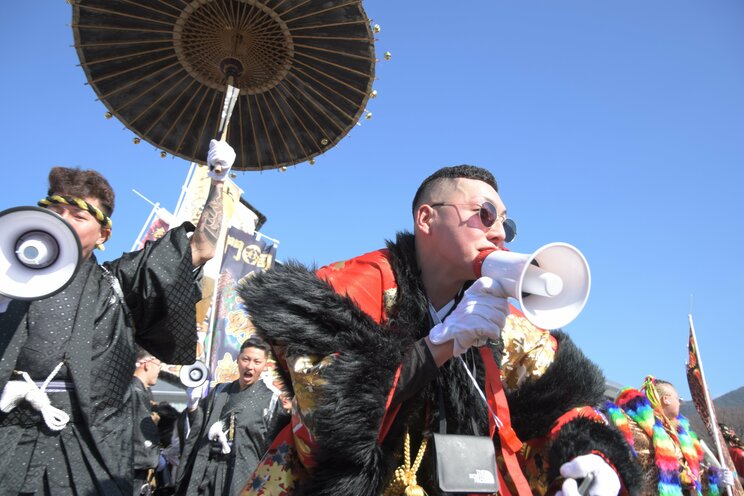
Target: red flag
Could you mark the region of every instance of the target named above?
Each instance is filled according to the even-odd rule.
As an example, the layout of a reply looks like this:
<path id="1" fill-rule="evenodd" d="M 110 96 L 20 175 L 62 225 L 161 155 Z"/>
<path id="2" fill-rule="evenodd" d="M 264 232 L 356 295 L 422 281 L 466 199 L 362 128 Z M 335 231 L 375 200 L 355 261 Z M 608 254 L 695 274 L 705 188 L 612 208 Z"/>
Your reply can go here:
<path id="1" fill-rule="evenodd" d="M 690 314 L 689 319 L 689 333 L 687 375 L 688 383 L 694 405 L 715 443 L 720 464 L 729 468 L 734 475 L 734 481 L 733 494 L 740 496 L 744 495 L 744 491 L 738 477 L 735 467 L 731 458 L 725 441 L 720 431 L 713 403 L 704 377 L 702 365 L 695 335 L 692 317 Z"/>

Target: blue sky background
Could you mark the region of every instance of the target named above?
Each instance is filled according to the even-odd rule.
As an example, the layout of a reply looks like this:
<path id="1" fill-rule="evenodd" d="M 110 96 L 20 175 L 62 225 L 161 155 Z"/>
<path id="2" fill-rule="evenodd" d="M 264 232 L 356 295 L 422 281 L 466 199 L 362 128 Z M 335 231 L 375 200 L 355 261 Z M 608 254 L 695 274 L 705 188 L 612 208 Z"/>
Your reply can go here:
<path id="1" fill-rule="evenodd" d="M 520 229 L 511 250 L 528 253 L 553 240 L 576 245 L 590 262 L 593 286 L 585 311 L 566 329 L 610 380 L 637 387 L 648 373 L 672 381 L 688 399 L 685 373 L 688 313 L 692 307 L 706 375 L 715 397 L 744 385 L 741 370 L 744 335 L 741 328 L 744 293 L 742 197 L 744 150 L 744 6 L 739 0 L 693 1 L 466 0 L 459 2 L 377 0 L 364 2 L 367 15 L 382 26 L 376 47 L 379 59 L 389 49 L 393 59 L 377 64 L 377 97 L 367 105 L 373 116 L 312 165 L 301 163 L 285 172 L 239 173 L 236 182 L 246 191 L 245 197 L 269 218 L 262 232 L 280 240 L 279 258 L 321 265 L 380 248 L 384 240 L 411 226 L 410 201 L 421 180 L 440 166 L 470 163 L 490 168 L 499 180 L 502 197 Z M 53 164 L 99 169 L 118 192 L 113 237 L 100 259 L 110 259 L 129 249 L 151 208 L 132 189 L 172 210 L 190 164 L 178 158 L 161 159 L 157 150 L 147 143 L 132 145 L 133 134 L 115 119 L 104 120 L 105 109 L 86 82 L 72 44 L 71 7 L 63 0 L 26 0 L 6 3 L 0 22 L 3 166 L 0 209 L 35 203 L 46 192 L 46 175 Z"/>

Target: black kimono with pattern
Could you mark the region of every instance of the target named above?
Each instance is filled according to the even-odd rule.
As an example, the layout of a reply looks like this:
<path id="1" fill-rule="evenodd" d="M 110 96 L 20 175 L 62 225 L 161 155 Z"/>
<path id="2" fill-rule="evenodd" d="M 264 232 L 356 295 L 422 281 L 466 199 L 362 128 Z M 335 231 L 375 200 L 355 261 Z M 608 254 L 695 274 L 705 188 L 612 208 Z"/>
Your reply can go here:
<path id="1" fill-rule="evenodd" d="M 201 297 L 187 232 L 193 231 L 193 226 L 187 223 L 170 231 L 157 241 L 102 266 L 92 257 L 85 262 L 68 288 L 49 299 L 64 302 L 72 300 L 73 317 L 56 327 L 46 321 L 45 327 L 69 333 L 63 350 L 49 349 L 39 356 L 62 355 L 65 366 L 58 377 L 74 383 L 74 390 L 68 393 L 67 401 L 74 404 L 70 423 L 60 432 L 49 431 L 35 412 L 23 402 L 8 414 L 0 414 L 0 494 L 16 494 L 31 487 L 39 494 L 132 495 L 132 434 L 133 422 L 129 386 L 135 366 L 134 341 L 164 362 L 174 364 L 194 363 L 196 347 L 195 303 Z M 28 315 L 40 315 L 42 320 L 55 318 L 39 311 L 48 302 L 11 301 L 6 312 L 0 314 L 0 387 L 19 377 L 13 373 L 20 355 L 29 353 L 24 347 L 30 331 L 38 323 Z M 56 393 L 49 393 L 52 404 L 66 402 Z M 119 282 L 120 290 L 114 288 L 113 277 Z M 32 377 L 38 381 L 46 377 Z"/>
<path id="2" fill-rule="evenodd" d="M 177 477 L 177 495 L 237 495 L 244 486 L 276 434 L 289 421 L 289 416 L 283 412 L 278 396 L 260 380 L 241 392 L 237 381 L 217 385 L 190 416 L 191 429 L 185 444 Z M 217 453 L 208 437 L 210 427 L 222 419 L 224 426 L 223 431 L 228 429 L 232 416 L 234 429 L 231 453 L 224 455 Z"/>

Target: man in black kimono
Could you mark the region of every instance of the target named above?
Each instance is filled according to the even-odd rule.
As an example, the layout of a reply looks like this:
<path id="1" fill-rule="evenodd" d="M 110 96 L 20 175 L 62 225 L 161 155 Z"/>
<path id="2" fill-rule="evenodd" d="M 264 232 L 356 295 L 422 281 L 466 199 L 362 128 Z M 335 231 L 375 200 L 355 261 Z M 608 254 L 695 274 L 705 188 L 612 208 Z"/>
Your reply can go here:
<path id="1" fill-rule="evenodd" d="M 0 313 L 0 389 L 0 495 L 25 493 L 32 494 L 132 495 L 132 411 L 128 389 L 134 367 L 134 341 L 163 361 L 171 364 L 192 363 L 196 357 L 195 304 L 199 297 L 196 269 L 213 256 L 222 218 L 222 184 L 236 156 L 227 143 L 212 141 L 208 159 L 212 186 L 196 229 L 190 222 L 171 230 L 160 239 L 101 266 L 92 252 L 110 237 L 115 195 L 107 181 L 96 171 L 55 167 L 50 171 L 48 197 L 38 203 L 59 214 L 73 227 L 80 240 L 84 261 L 70 284 L 58 294 L 36 301 L 11 300 L 6 312 Z"/>
<path id="2" fill-rule="evenodd" d="M 150 490 L 144 487 L 154 480 L 154 473 L 160 460 L 160 439 L 158 427 L 153 418 L 153 398 L 150 388 L 157 384 L 161 361 L 145 350 L 139 347 L 136 351 L 135 371 L 130 386 L 132 401 L 132 410 L 134 418 L 133 439 L 134 452 L 133 471 L 134 482 L 133 480 L 134 495 L 149 494 Z"/>
<path id="3" fill-rule="evenodd" d="M 278 394 L 271 391 L 260 378 L 265 367 L 269 348 L 265 342 L 256 337 L 251 337 L 242 344 L 238 358 L 239 377 L 235 382 L 218 384 L 203 401 L 189 404 L 189 420 L 191 428 L 187 439 L 177 477 L 177 495 L 189 495 L 232 496 L 238 494 L 255 468 L 275 435 L 288 421 L 288 415 L 284 413 Z"/>

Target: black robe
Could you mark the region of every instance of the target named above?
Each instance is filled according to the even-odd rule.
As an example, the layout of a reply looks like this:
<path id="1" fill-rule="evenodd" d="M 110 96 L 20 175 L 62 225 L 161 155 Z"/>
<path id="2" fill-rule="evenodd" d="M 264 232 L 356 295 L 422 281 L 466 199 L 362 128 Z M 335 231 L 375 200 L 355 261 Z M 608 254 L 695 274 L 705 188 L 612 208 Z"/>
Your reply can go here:
<path id="1" fill-rule="evenodd" d="M 77 273 L 82 292 L 70 296 L 78 304 L 64 353 L 67 380 L 75 384 L 67 399 L 73 404 L 71 421 L 61 432 L 53 433 L 39 423 L 38 414 L 22 403 L 8 414 L 0 415 L 0 493 L 17 494 L 28 475 L 37 480 L 36 491 L 47 494 L 132 495 L 132 415 L 129 386 L 134 369 L 134 341 L 164 362 L 175 364 L 194 363 L 196 347 L 195 303 L 201 296 L 192 262 L 191 250 L 187 234 L 194 226 L 186 224 L 170 231 L 156 242 L 147 244 L 142 250 L 125 254 L 101 268 L 92 256 L 86 263 L 93 265 Z M 43 300 L 31 302 L 12 300 L 5 313 L 0 313 L 0 387 L 4 387 L 7 381 L 19 379 L 13 372 L 29 331 L 29 315 L 36 305 L 43 305 Z M 30 458 L 40 464 L 35 473 L 27 473 Z M 112 276 L 119 282 L 120 291 L 116 291 Z M 50 393 L 50 399 L 55 406 L 56 393 Z M 32 377 L 42 381 L 46 377 Z M 127 304 L 122 304 L 120 293 Z"/>
<path id="2" fill-rule="evenodd" d="M 131 381 L 130 386 L 134 426 L 133 431 L 133 441 L 134 457 L 133 461 L 134 479 L 134 495 L 140 494 L 140 487 L 147 482 L 147 471 L 157 468 L 160 455 L 160 439 L 158 428 L 152 417 L 152 393 L 136 375 Z"/>
<path id="3" fill-rule="evenodd" d="M 288 422 L 288 416 L 284 414 L 278 397 L 260 380 L 242 392 L 237 381 L 217 385 L 189 416 L 190 430 L 182 456 L 177 477 L 177 494 L 192 496 L 202 494 L 232 496 L 238 494 L 257 465 L 275 435 Z M 234 436 L 230 453 L 226 455 L 217 452 L 219 447 L 208 439 L 210 427 L 219 420 L 223 421 L 223 431 L 228 430 L 231 416 L 234 420 Z"/>

